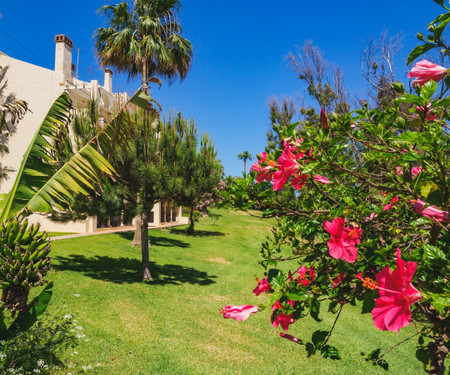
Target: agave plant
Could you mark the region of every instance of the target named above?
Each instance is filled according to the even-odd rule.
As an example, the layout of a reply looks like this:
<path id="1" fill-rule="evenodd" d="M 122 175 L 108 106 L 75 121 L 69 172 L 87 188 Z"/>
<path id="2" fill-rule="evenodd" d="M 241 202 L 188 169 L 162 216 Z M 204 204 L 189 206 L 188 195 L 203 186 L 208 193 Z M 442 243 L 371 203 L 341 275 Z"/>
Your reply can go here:
<path id="1" fill-rule="evenodd" d="M 12 312 L 13 317 L 17 311 L 21 315 L 27 311 L 27 302 L 29 291 L 31 287 L 44 285 L 45 281 L 42 279 L 47 273 L 51 266 L 51 260 L 48 256 L 50 249 L 50 244 L 46 233 L 39 233 L 39 225 L 29 225 L 27 220 L 12 219 L 0 224 L 0 289 L 2 289 L 2 301 L 7 309 Z"/>

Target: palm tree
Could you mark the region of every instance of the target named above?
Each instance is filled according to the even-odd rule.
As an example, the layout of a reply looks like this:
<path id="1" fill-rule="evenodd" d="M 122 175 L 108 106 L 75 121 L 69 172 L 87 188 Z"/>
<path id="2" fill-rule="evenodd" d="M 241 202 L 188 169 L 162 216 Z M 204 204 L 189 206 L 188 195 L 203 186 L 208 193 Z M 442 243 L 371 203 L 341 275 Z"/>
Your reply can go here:
<path id="1" fill-rule="evenodd" d="M 108 27 L 97 29 L 95 34 L 96 46 L 102 65 L 114 67 L 118 72 L 127 72 L 129 77 L 142 76 L 142 86 L 146 87 L 149 77 L 154 76 L 166 78 L 171 82 L 178 76 L 183 80 L 186 76 L 192 62 L 192 47 L 190 42 L 181 36 L 181 26 L 176 16 L 176 12 L 181 8 L 181 0 L 133 0 L 131 5 L 127 1 L 114 5 L 106 5 L 99 9 L 108 17 Z"/>
<path id="2" fill-rule="evenodd" d="M 144 93 L 148 95 L 148 85 L 149 77 L 156 76 L 168 79 L 170 84 L 177 76 L 182 80 L 186 77 L 192 62 L 192 47 L 190 42 L 181 36 L 181 26 L 176 16 L 176 12 L 181 8 L 181 0 L 132 0 L 113 5 L 106 5 L 99 9 L 108 17 L 108 27 L 97 29 L 95 34 L 96 46 L 102 65 L 114 67 L 119 72 L 127 72 L 130 78 L 141 74 Z M 141 245 L 141 250 L 144 258 L 148 257 L 148 243 L 145 239 L 148 226 L 148 219 L 149 213 L 141 211 L 136 218 L 136 228 L 132 245 Z M 143 273 L 144 279 L 151 279 L 149 270 L 144 268 Z"/>
<path id="3" fill-rule="evenodd" d="M 247 151 L 244 151 L 238 155 L 238 159 L 239 159 L 244 161 L 244 178 L 246 175 L 246 161 L 248 160 L 252 160 L 253 158 L 251 154 Z"/>

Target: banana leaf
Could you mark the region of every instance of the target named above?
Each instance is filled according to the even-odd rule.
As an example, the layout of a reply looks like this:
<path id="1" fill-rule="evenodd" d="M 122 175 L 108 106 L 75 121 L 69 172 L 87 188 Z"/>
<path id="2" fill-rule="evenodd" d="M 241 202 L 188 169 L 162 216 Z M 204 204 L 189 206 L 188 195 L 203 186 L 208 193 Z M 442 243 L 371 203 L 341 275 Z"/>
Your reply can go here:
<path id="1" fill-rule="evenodd" d="M 67 125 L 71 119 L 72 104 L 68 93 L 63 93 L 53 104 L 33 138 L 24 156 L 13 186 L 10 192 L 0 197 L 0 223 L 21 213 L 30 212 L 48 213 L 55 209 L 65 210 L 69 209 L 77 194 L 82 194 L 86 195 L 95 190 L 94 186 L 98 186 L 100 172 L 112 175 L 116 172 L 107 159 L 113 153 L 115 143 L 126 141 L 133 129 L 133 120 L 127 110 L 128 102 L 105 127 L 89 142 L 62 165 L 57 155 L 55 144 L 58 140 L 59 135 L 66 131 Z M 134 94 L 132 99 L 141 93 L 142 87 Z"/>

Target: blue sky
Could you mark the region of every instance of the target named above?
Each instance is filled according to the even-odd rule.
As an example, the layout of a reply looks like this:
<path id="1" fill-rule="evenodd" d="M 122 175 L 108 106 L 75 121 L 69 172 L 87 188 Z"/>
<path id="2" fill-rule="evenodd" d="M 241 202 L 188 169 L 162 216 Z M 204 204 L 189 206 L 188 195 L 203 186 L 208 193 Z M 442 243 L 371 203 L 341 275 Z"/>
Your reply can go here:
<path id="1" fill-rule="evenodd" d="M 304 85 L 288 67 L 286 55 L 309 39 L 325 52 L 325 58 L 339 66 L 343 72 L 346 85 L 351 92 L 363 95 L 367 87 L 362 79 L 359 66 L 362 46 L 371 37 L 377 37 L 386 28 L 390 34 L 404 33 L 403 47 L 396 59 L 396 75 L 406 83 L 406 56 L 417 43 L 415 33 L 426 30 L 426 26 L 442 9 L 431 0 L 362 1 L 250 0 L 211 1 L 185 0 L 179 16 L 183 27 L 183 35 L 190 40 L 194 48 L 194 56 L 192 68 L 185 81 L 152 89 L 152 95 L 163 105 L 164 111 L 181 110 L 185 117 L 194 117 L 200 131 L 210 133 L 227 174 L 241 175 L 243 164 L 236 156 L 245 149 L 254 156 L 264 150 L 266 134 L 270 127 L 267 103 L 271 97 L 294 97 L 305 96 Z M 15 58 L 50 68 L 54 67 L 54 34 L 65 34 L 74 41 L 73 59 L 76 63 L 76 48 L 80 48 L 79 77 L 83 80 L 98 79 L 102 84 L 103 74 L 95 57 L 93 35 L 96 28 L 105 25 L 105 19 L 95 11 L 104 4 L 117 2 L 88 0 L 66 1 L 28 1 L 23 2 L 1 1 L 0 6 L 0 50 Z M 126 76 L 114 75 L 114 90 L 133 92 L 139 85 L 139 79 L 128 81 Z"/>

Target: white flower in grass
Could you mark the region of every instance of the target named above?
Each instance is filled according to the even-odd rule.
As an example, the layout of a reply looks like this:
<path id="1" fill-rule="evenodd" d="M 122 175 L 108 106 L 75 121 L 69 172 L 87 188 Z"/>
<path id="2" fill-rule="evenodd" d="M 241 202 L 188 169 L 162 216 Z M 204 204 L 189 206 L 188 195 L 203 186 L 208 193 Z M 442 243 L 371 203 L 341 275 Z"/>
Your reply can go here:
<path id="1" fill-rule="evenodd" d="M 86 365 L 88 366 L 82 366 L 83 370 L 86 371 L 91 370 L 94 368 L 90 365 Z"/>
<path id="2" fill-rule="evenodd" d="M 86 335 L 82 334 L 77 334 L 77 338 L 81 339 L 82 338 L 86 337 Z"/>
<path id="3" fill-rule="evenodd" d="M 37 361 L 37 366 L 39 367 L 43 367 L 45 363 L 44 364 L 44 360 L 40 359 Z"/>
<path id="4" fill-rule="evenodd" d="M 71 319 L 72 317 L 72 315 L 70 314 L 66 314 L 65 316 L 64 314 L 64 319 Z"/>
<path id="5" fill-rule="evenodd" d="M 78 298 L 79 296 L 80 298 L 80 294 L 74 294 L 74 296 Z"/>

